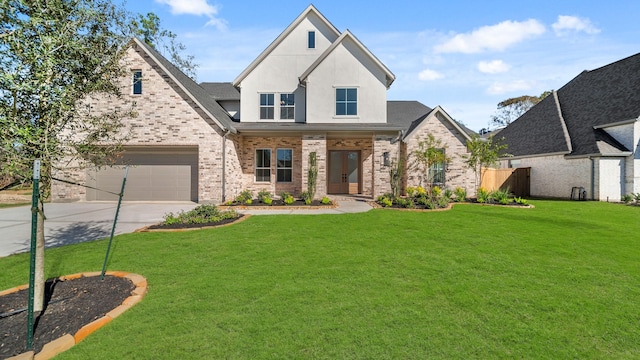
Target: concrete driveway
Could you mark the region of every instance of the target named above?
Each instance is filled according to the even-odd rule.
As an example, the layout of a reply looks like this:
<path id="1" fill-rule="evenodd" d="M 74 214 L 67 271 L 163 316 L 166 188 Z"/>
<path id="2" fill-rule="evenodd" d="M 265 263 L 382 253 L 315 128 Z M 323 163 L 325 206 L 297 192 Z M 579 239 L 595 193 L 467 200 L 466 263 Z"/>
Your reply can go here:
<path id="1" fill-rule="evenodd" d="M 45 239 L 47 248 L 106 238 L 110 236 L 117 206 L 117 202 L 76 202 L 74 203 L 51 203 L 45 204 Z M 133 232 L 137 229 L 160 222 L 165 214 L 182 210 L 188 211 L 196 207 L 197 203 L 187 202 L 173 202 L 169 203 L 149 202 L 124 202 L 121 207 L 115 233 L 120 234 Z M 30 206 L 0 208 L 0 257 L 23 252 L 28 252 L 30 247 L 31 227 L 31 215 Z"/>

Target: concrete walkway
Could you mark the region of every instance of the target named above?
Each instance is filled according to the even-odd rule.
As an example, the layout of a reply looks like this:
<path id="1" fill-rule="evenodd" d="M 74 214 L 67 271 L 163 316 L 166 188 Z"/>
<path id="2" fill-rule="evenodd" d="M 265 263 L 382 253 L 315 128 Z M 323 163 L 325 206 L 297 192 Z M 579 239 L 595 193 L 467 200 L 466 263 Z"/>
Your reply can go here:
<path id="1" fill-rule="evenodd" d="M 74 203 L 51 203 L 45 204 L 45 236 L 47 248 L 106 238 L 110 235 L 117 206 L 117 202 L 76 202 Z M 157 203 L 153 202 L 124 202 L 121 207 L 116 228 L 115 235 L 129 233 L 149 225 L 155 224 L 163 220 L 163 216 L 170 212 L 176 213 L 182 210 L 187 211 L 192 209 L 199 204 L 188 202 Z M 0 208 L 0 257 L 29 251 L 31 231 L 31 215 L 30 206 L 19 206 L 21 207 Z M 365 201 L 339 200 L 337 208 L 323 209 L 241 210 L 240 213 L 255 215 L 298 214 L 337 214 L 369 211 L 371 207 Z"/>

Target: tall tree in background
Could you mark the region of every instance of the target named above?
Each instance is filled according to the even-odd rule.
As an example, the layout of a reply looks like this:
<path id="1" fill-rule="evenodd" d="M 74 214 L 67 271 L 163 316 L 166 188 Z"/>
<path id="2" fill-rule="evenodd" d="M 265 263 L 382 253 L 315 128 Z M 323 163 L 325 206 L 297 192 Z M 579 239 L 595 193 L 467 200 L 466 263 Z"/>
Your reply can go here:
<path id="1" fill-rule="evenodd" d="M 513 98 L 510 98 L 498 103 L 496 114 L 492 116 L 491 123 L 495 126 L 506 126 L 518 118 L 531 108 L 542 100 L 552 92 L 546 91 L 539 96 L 533 96 L 525 95 Z"/>
<path id="2" fill-rule="evenodd" d="M 4 162 L 0 170 L 0 174 L 29 180 L 32 176 L 32 165 L 35 159 L 41 159 L 41 180 L 36 252 L 35 312 L 42 310 L 44 290 L 44 200 L 50 195 L 51 176 L 73 164 L 104 163 L 126 138 L 122 118 L 136 115 L 130 107 L 114 108 L 97 113 L 90 108 L 91 98 L 119 98 L 121 94 L 121 80 L 127 73 L 121 62 L 130 37 L 129 22 L 123 9 L 114 6 L 110 0 L 4 0 L 0 9 L 0 120 L 0 157 Z"/>
<path id="3" fill-rule="evenodd" d="M 183 55 L 186 49 L 185 45 L 177 41 L 177 35 L 174 33 L 161 27 L 160 18 L 151 11 L 145 15 L 139 14 L 131 20 L 131 24 L 133 33 L 147 44 L 162 53 L 185 74 L 195 80 L 196 78 L 196 71 L 198 66 L 194 61 L 194 57 L 190 55 Z"/>

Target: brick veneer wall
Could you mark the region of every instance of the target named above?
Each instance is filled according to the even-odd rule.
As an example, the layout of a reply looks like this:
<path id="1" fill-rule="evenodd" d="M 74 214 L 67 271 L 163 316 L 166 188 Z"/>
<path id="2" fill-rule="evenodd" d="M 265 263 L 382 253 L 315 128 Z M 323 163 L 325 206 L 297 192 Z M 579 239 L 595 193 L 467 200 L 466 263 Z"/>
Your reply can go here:
<path id="1" fill-rule="evenodd" d="M 302 184 L 301 184 L 303 191 L 307 190 L 309 163 L 309 154 L 316 151 L 318 171 L 316 186 L 316 198 L 320 198 L 327 195 L 327 178 L 328 174 L 327 163 L 327 144 L 325 135 L 302 135 Z"/>
<path id="2" fill-rule="evenodd" d="M 199 169 L 198 202 L 219 202 L 222 198 L 222 151 L 222 133 L 190 98 L 140 49 L 133 48 L 128 49 L 125 63 L 129 70 L 143 70 L 142 95 L 131 95 L 131 74 L 121 81 L 125 102 L 136 101 L 137 118 L 124 119 L 131 133 L 130 140 L 124 146 L 152 145 L 157 146 L 197 146 L 199 154 Z M 84 200 L 86 193 L 82 187 L 57 184 L 52 188 L 53 201 Z M 73 179 L 82 183 L 86 181 L 86 170 L 73 170 L 62 174 L 67 178 Z M 92 107 L 98 111 L 102 108 L 121 105 L 107 98 L 92 102 Z M 228 148 L 228 158 L 233 158 L 234 146 Z"/>
<path id="3" fill-rule="evenodd" d="M 380 195 L 391 192 L 390 171 L 392 166 L 385 166 L 384 163 L 384 153 L 388 151 L 390 164 L 392 165 L 399 160 L 401 141 L 393 141 L 397 139 L 397 135 L 393 136 L 389 135 L 378 135 L 373 138 L 374 147 L 373 162 L 373 196 L 374 198 Z"/>
<path id="4" fill-rule="evenodd" d="M 463 156 L 467 154 L 466 141 L 465 137 L 456 129 L 451 125 L 452 124 L 439 113 L 435 116 L 431 116 L 423 121 L 419 128 L 415 130 L 417 133 L 412 134 L 406 140 L 407 171 L 406 180 L 406 186 L 413 186 L 424 185 L 422 176 L 415 166 L 415 156 L 411 154 L 418 149 L 418 143 L 426 138 L 428 134 L 432 134 L 436 139 L 440 139 L 445 148 L 445 153 L 451 160 L 447 168 L 445 175 L 445 187 L 453 190 L 458 186 L 466 189 L 468 196 L 475 196 L 475 180 L 473 171 L 466 166 Z"/>

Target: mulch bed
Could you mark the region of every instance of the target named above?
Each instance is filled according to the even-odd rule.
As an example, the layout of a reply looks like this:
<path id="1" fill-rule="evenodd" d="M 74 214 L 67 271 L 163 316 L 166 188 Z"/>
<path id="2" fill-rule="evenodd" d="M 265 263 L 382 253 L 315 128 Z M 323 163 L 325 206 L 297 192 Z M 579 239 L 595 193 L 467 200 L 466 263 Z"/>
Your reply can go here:
<path id="1" fill-rule="evenodd" d="M 325 207 L 329 207 L 334 205 L 332 201 L 328 204 L 324 204 L 319 200 L 314 200 L 308 205 L 302 200 L 299 199 L 294 201 L 292 204 L 285 204 L 283 200 L 279 199 L 275 200 L 272 200 L 272 204 L 268 205 L 257 200 L 258 199 L 253 199 L 251 204 L 239 203 L 233 203 L 229 205 L 222 205 L 232 208 L 236 206 L 243 207 L 282 207 L 280 206 L 289 207 Z"/>
<path id="2" fill-rule="evenodd" d="M 180 223 L 170 224 L 157 224 L 149 226 L 146 229 L 152 230 L 163 229 L 171 230 L 188 229 L 200 228 L 218 226 L 224 225 L 228 224 L 233 223 L 239 220 L 245 215 L 239 213 L 239 216 L 235 218 L 224 219 L 220 221 L 195 224 L 184 224 Z"/>
<path id="3" fill-rule="evenodd" d="M 123 303 L 125 299 L 129 297 L 136 286 L 128 279 L 120 277 L 107 275 L 102 282 L 100 276 L 84 277 L 68 280 L 53 279 L 46 282 L 44 309 L 40 315 L 35 314 L 34 349 L 36 353 L 40 351 L 44 345 L 66 334 L 73 335 L 85 325 L 100 318 Z M 24 289 L 0 297 L 0 358 L 3 359 L 20 354 L 26 351 L 28 289 Z"/>

